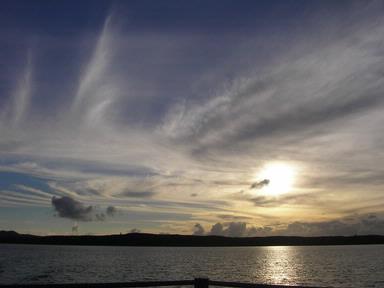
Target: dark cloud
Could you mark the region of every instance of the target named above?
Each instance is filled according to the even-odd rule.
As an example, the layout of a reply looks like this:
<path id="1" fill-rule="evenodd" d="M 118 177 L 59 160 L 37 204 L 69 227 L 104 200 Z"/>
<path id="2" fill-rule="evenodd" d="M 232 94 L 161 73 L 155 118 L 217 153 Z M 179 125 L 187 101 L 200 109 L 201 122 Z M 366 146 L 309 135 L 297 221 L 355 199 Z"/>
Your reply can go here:
<path id="1" fill-rule="evenodd" d="M 219 218 L 225 220 L 248 220 L 252 219 L 252 217 L 244 216 L 240 216 L 228 214 L 221 214 L 216 216 Z"/>
<path id="2" fill-rule="evenodd" d="M 274 196 L 275 197 L 267 196 L 259 196 L 248 199 L 251 202 L 256 206 L 263 207 L 271 207 L 280 206 L 286 204 L 300 204 L 300 205 L 304 204 L 317 203 L 317 200 L 315 195 L 311 194 L 307 193 L 309 194 L 288 195 Z"/>
<path id="3" fill-rule="evenodd" d="M 156 193 L 151 191 L 125 191 L 120 194 L 122 196 L 136 198 L 150 198 L 157 194 Z"/>
<path id="4" fill-rule="evenodd" d="M 116 207 L 112 206 L 108 206 L 105 210 L 105 214 L 104 212 L 100 212 L 95 214 L 95 219 L 98 221 L 105 221 L 107 217 L 114 217 L 117 212 L 117 211 Z"/>
<path id="5" fill-rule="evenodd" d="M 205 234 L 205 230 L 202 226 L 201 224 L 197 223 L 194 226 L 193 235 L 198 235 L 200 236 Z"/>
<path id="6" fill-rule="evenodd" d="M 268 185 L 270 182 L 270 180 L 268 179 L 264 179 L 264 180 L 257 182 L 253 183 L 250 188 L 253 189 L 259 189 L 263 188 L 263 187 Z"/>
<path id="7" fill-rule="evenodd" d="M 255 206 L 264 207 L 268 207 L 279 206 L 285 203 L 284 200 L 276 197 L 260 196 L 256 196 L 258 197 L 251 198 L 250 200 Z"/>
<path id="8" fill-rule="evenodd" d="M 82 203 L 67 196 L 59 197 L 54 196 L 51 201 L 52 204 L 59 217 L 71 219 L 81 221 L 105 221 L 107 218 L 107 216 L 113 216 L 116 212 L 116 208 L 112 206 L 107 207 L 104 213 L 96 210 L 99 210 L 91 205 L 87 206 Z"/>
<path id="9" fill-rule="evenodd" d="M 106 214 L 111 217 L 115 216 L 115 215 L 117 212 L 117 208 L 113 206 L 108 206 L 106 209 Z"/>
<path id="10" fill-rule="evenodd" d="M 210 182 L 215 185 L 226 186 L 233 186 L 246 185 L 249 183 L 242 181 L 226 180 L 218 180 Z"/>
<path id="11" fill-rule="evenodd" d="M 84 221 L 92 221 L 93 206 L 86 206 L 80 202 L 66 196 L 60 197 L 53 197 L 51 202 L 59 217 L 67 218 L 75 220 Z"/>
<path id="12" fill-rule="evenodd" d="M 131 229 L 129 233 L 141 233 L 141 230 L 136 228 L 132 228 L 134 229 Z"/>

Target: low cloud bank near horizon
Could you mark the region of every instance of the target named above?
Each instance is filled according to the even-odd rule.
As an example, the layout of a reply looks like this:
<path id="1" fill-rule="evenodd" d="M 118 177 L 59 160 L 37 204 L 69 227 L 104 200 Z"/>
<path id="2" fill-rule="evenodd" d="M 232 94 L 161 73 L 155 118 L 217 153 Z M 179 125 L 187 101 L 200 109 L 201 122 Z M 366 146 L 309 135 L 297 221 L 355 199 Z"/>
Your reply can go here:
<path id="1" fill-rule="evenodd" d="M 314 236 L 342 236 L 365 235 L 384 235 L 384 217 L 380 217 L 374 214 L 364 216 L 344 218 L 345 219 L 317 222 L 311 222 L 297 221 L 290 223 L 284 228 L 275 227 L 275 225 L 263 226 L 254 226 L 244 222 L 219 222 L 211 226 L 210 229 L 205 229 L 200 223 L 196 223 L 193 228 L 193 235 L 211 235 L 231 237 L 251 237 L 274 236 L 305 236 L 309 237 Z"/>

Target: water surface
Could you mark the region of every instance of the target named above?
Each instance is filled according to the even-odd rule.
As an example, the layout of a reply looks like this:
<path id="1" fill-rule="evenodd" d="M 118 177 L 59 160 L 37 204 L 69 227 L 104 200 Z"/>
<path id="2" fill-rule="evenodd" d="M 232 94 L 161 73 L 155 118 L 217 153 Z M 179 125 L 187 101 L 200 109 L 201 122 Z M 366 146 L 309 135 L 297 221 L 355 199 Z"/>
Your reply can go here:
<path id="1" fill-rule="evenodd" d="M 384 245 L 336 246 L 306 246 L 250 247 L 117 247 L 91 246 L 57 246 L 0 244 L 0 284 L 21 283 L 51 283 L 108 282 L 148 280 L 173 280 L 192 279 L 196 277 L 208 277 L 213 280 L 253 282 L 258 283 L 310 285 L 344 287 L 384 287 Z"/>

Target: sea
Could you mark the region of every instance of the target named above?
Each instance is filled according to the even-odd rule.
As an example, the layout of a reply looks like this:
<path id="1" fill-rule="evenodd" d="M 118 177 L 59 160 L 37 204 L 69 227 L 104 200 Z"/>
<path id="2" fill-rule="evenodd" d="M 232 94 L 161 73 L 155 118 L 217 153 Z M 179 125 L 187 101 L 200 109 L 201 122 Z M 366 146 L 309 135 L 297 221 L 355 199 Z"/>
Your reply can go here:
<path id="1" fill-rule="evenodd" d="M 384 287 L 384 245 L 334 246 L 282 246 L 260 247 L 124 247 L 102 246 L 56 246 L 34 245 L 0 244 L 0 284 L 87 283 L 132 281 L 169 280 L 189 280 L 199 277 L 207 277 L 212 280 L 223 281 L 235 281 L 270 284 L 304 285 L 326 287 Z"/>

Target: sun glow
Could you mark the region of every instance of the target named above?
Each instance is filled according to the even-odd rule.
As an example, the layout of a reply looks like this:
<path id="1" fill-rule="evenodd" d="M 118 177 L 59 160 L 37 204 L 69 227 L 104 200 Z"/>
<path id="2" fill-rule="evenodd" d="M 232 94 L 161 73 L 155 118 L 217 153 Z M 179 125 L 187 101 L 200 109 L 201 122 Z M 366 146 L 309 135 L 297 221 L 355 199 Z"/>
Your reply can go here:
<path id="1" fill-rule="evenodd" d="M 293 187 L 295 181 L 296 173 L 296 169 L 292 166 L 288 164 L 284 163 L 269 163 L 258 173 L 257 178 L 259 182 L 264 184 L 260 188 L 262 192 L 268 195 L 278 195 L 289 192 Z"/>

